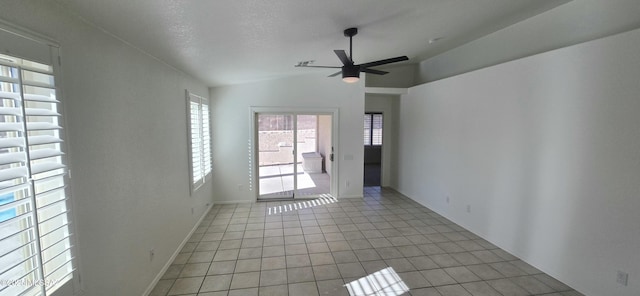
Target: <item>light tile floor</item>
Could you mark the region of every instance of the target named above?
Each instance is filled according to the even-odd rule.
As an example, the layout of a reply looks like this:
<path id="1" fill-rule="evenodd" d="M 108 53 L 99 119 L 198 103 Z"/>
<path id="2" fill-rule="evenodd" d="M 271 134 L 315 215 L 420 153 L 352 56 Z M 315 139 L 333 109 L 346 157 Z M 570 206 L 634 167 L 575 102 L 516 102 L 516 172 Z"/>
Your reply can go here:
<path id="1" fill-rule="evenodd" d="M 215 205 L 154 289 L 150 295 L 249 296 L 254 295 L 349 295 L 345 284 L 389 267 L 393 268 L 411 290 L 403 295 L 435 295 L 439 296 L 522 295 L 571 296 L 582 295 L 524 262 L 424 207 L 394 191 L 375 187 L 367 187 L 364 199 L 347 199 L 332 203 L 325 202 L 299 210 L 274 211 L 273 208 L 289 208 L 287 202 L 264 202 L 252 204 Z"/>

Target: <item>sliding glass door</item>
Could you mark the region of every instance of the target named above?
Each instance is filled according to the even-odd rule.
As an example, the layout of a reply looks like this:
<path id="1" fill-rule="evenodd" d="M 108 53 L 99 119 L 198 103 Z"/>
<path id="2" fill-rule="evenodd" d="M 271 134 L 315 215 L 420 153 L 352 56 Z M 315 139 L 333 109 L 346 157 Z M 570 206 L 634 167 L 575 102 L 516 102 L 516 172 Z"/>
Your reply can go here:
<path id="1" fill-rule="evenodd" d="M 295 152 L 294 115 L 280 114 L 257 114 L 258 162 L 259 188 L 260 198 L 294 198 L 295 166 Z"/>
<path id="2" fill-rule="evenodd" d="M 256 113 L 255 123 L 256 122 L 258 157 L 258 179 L 259 199 L 282 199 L 304 197 L 315 197 L 330 193 L 331 186 L 330 177 L 327 171 L 325 162 L 330 161 L 331 148 L 331 115 L 307 114 L 270 114 Z"/>

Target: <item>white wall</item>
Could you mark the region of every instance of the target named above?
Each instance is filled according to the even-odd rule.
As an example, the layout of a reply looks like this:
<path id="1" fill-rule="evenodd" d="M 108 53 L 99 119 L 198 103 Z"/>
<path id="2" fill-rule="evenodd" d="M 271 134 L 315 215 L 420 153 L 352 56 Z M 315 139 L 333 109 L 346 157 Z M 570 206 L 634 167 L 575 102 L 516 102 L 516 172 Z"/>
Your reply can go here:
<path id="1" fill-rule="evenodd" d="M 326 172 L 330 177 L 332 170 L 332 162 L 330 159 L 332 143 L 332 115 L 319 115 L 318 118 L 318 151 L 322 154 Z"/>
<path id="2" fill-rule="evenodd" d="M 206 209 L 205 205 L 212 202 L 212 185 L 208 184 L 193 196 L 189 196 L 188 156 L 187 151 L 185 88 L 206 97 L 208 90 L 204 84 L 160 62 L 70 15 L 53 1 L 2 1 L 0 12 L 1 19 L 48 36 L 61 45 L 62 69 L 61 85 L 64 96 L 62 100 L 65 108 L 68 160 L 72 172 L 71 189 L 81 277 L 85 295 L 141 295 L 152 282 Z M 155 248 L 155 258 L 150 262 L 149 251 Z"/>
<path id="3" fill-rule="evenodd" d="M 210 92 L 212 101 L 212 128 L 214 169 L 213 182 L 215 189 L 215 200 L 222 202 L 244 202 L 256 200 L 256 188 L 250 191 L 249 145 L 251 138 L 251 107 L 268 107 L 299 108 L 310 110 L 317 108 L 335 108 L 339 109 L 338 144 L 334 143 L 338 178 L 338 197 L 361 197 L 363 182 L 363 151 L 361 138 L 353 136 L 363 134 L 362 115 L 364 111 L 364 85 L 363 78 L 358 84 L 347 84 L 336 78 L 332 79 L 322 75 L 307 75 L 254 83 L 212 88 Z M 346 186 L 347 181 L 351 186 Z"/>
<path id="4" fill-rule="evenodd" d="M 365 99 L 365 112 L 383 113 L 383 134 L 382 157 L 381 186 L 387 187 L 395 185 L 393 182 L 393 176 L 392 172 L 395 165 L 393 157 L 397 148 L 395 147 L 396 142 L 394 138 L 397 131 L 397 119 L 394 115 L 399 99 L 397 95 L 366 94 Z"/>
<path id="5" fill-rule="evenodd" d="M 400 117 L 398 190 L 485 238 L 587 295 L 640 295 L 640 186 L 640 82 L 640 29 L 630 32 L 557 50 L 412 88 L 401 98 Z M 629 287 L 616 284 L 617 270 L 629 272 Z M 471 213 L 466 212 L 466 205 L 471 205 Z M 451 204 L 446 204 L 446 196 L 450 196 Z"/>
<path id="6" fill-rule="evenodd" d="M 441 54 L 424 61 L 420 62 L 415 77 L 416 84 L 432 81 L 513 60 L 623 32 L 640 27 L 640 7 L 637 0 L 574 0 L 550 10 Z"/>
<path id="7" fill-rule="evenodd" d="M 406 62 L 400 64 L 378 67 L 376 69 L 383 70 L 390 73 L 384 75 L 366 74 L 365 72 L 366 80 L 366 87 L 387 87 L 404 88 L 414 86 L 416 85 L 415 78 L 419 64 L 406 64 Z"/>

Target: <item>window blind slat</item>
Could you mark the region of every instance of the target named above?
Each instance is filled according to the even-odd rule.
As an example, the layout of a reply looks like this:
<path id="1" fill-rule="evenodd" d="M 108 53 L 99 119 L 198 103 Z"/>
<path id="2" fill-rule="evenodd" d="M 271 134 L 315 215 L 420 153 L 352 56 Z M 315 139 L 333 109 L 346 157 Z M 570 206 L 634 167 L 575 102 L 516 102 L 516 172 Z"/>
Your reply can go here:
<path id="1" fill-rule="evenodd" d="M 52 256 L 49 258 L 43 258 L 45 259 L 43 263 L 45 266 L 50 262 L 57 258 L 58 256 L 62 255 L 71 249 L 69 248 L 71 247 L 65 247 L 64 249 L 56 253 Z M 57 244 L 66 242 L 64 241 L 67 240 L 68 240 L 69 236 L 65 236 L 64 238 L 51 245 L 46 248 L 43 249 L 43 252 L 48 251 L 47 249 L 56 247 Z"/>
<path id="2" fill-rule="evenodd" d="M 0 132 L 20 131 L 23 131 L 24 129 L 23 125 L 24 124 L 20 123 L 0 122 Z"/>
<path id="3" fill-rule="evenodd" d="M 43 88 L 54 89 L 55 87 L 53 84 L 36 81 L 23 80 L 23 85 L 27 86 L 31 86 Z"/>
<path id="4" fill-rule="evenodd" d="M 16 78 L 13 78 L 4 76 L 0 76 L 0 82 L 8 83 L 13 84 L 18 84 L 19 82 L 20 81 Z M 12 98 L 18 100 L 19 99 L 19 95 L 17 98 Z"/>
<path id="5" fill-rule="evenodd" d="M 38 266 L 30 268 L 26 268 L 26 265 L 23 269 L 27 271 L 23 272 L 17 271 L 15 275 L 10 278 L 13 280 L 21 280 L 26 277 L 38 270 Z M 19 265 L 15 266 L 10 269 L 6 270 L 4 273 L 0 274 L 0 276 L 2 276 L 14 269 L 15 269 L 21 266 L 20 265 L 24 264 L 27 260 L 23 261 Z M 12 287 L 29 287 L 31 286 L 25 285 L 8 285 L 7 288 Z M 4 292 L 6 290 L 2 289 L 4 290 L 0 290 L 0 292 Z M 12 295 L 10 294 L 1 294 L 4 295 Z M 33 257 L 35 256 L 30 256 Z M 17 295 L 19 294 L 14 294 Z"/>
<path id="6" fill-rule="evenodd" d="M 28 175 L 27 168 L 25 167 L 16 167 L 12 168 L 4 169 L 0 170 L 0 182 L 11 180 L 18 178 L 27 177 Z"/>
<path id="7" fill-rule="evenodd" d="M 16 184 L 16 185 L 0 189 L 0 195 L 13 194 L 17 192 L 25 190 L 29 188 L 29 184 Z"/>
<path id="8" fill-rule="evenodd" d="M 61 129 L 61 127 L 56 124 L 51 123 L 47 122 L 27 122 L 27 130 L 31 131 L 40 130 L 52 130 Z"/>
<path id="9" fill-rule="evenodd" d="M 52 175 L 45 177 L 36 179 L 36 186 L 40 185 L 42 183 L 51 181 L 55 181 L 55 179 L 57 179 L 66 175 L 66 172 L 60 172 L 62 173 Z M 47 190 L 43 192 L 38 192 L 38 198 L 41 194 L 45 194 L 53 190 L 57 190 L 58 189 L 66 186 L 61 180 L 57 180 L 61 185 Z"/>
<path id="10" fill-rule="evenodd" d="M 66 228 L 69 224 L 70 223 L 65 223 L 61 224 L 56 228 L 46 231 L 42 231 L 41 229 L 41 237 L 44 238 L 48 235 L 53 233 L 58 230 Z M 64 238 L 60 239 L 54 243 L 49 243 L 47 244 L 48 246 L 43 247 L 43 251 L 44 250 L 57 243 L 64 240 Z M 68 237 L 67 235 L 65 238 Z"/>
<path id="11" fill-rule="evenodd" d="M 59 138 L 54 136 L 44 135 L 40 135 L 38 136 L 29 136 L 29 144 L 32 145 L 38 145 L 47 144 L 60 143 L 63 141 Z"/>
<path id="12" fill-rule="evenodd" d="M 17 262 L 11 265 L 6 268 L 1 272 L 0 271 L 0 276 L 4 277 L 6 273 L 9 273 L 10 271 L 19 267 L 29 260 L 33 260 L 36 255 L 37 257 L 37 254 L 33 254 L 25 258 L 21 258 L 21 260 L 17 260 Z M 32 268 L 26 273 L 22 273 L 18 271 L 16 272 L 12 272 L 17 275 L 10 276 L 14 279 L 16 278 L 20 279 L 33 272 L 36 268 Z"/>
<path id="13" fill-rule="evenodd" d="M 32 165 L 32 175 L 34 175 L 49 171 L 52 171 L 58 169 L 65 168 L 65 165 L 58 163 L 38 163 Z"/>
<path id="14" fill-rule="evenodd" d="M 5 115 L 20 116 L 22 115 L 22 111 L 21 108 L 15 107 L 0 107 L 0 115 Z"/>
<path id="15" fill-rule="evenodd" d="M 10 99 L 19 100 L 20 100 L 20 93 L 4 91 L 0 91 L 0 98 Z M 16 81 L 17 83 L 17 78 Z"/>
<path id="16" fill-rule="evenodd" d="M 29 221 L 27 219 L 32 216 L 30 211 L 15 217 L 11 218 L 11 219 L 0 222 L 0 227 L 5 229 L 6 233 L 3 233 L 3 240 L 2 238 L 3 245 L 7 244 L 6 238 L 9 238 L 13 236 L 32 229 L 32 225 L 28 227 L 20 225 L 27 225 Z M 1 256 L 4 252 L 0 254 Z"/>
<path id="17" fill-rule="evenodd" d="M 8 246 L 12 244 L 8 241 L 15 240 L 20 240 L 20 243 L 21 242 L 25 241 L 20 238 L 16 237 L 23 235 L 27 237 L 28 242 L 34 241 L 34 239 L 32 239 L 32 235 L 30 235 L 31 231 L 33 231 L 33 227 L 27 227 L 29 228 L 22 229 L 18 229 L 13 232 L 7 232 L 0 240 L 0 244 L 4 245 L 3 246 L 1 253 L 2 254 L 7 254 L 13 252 L 13 250 Z M 17 221 L 12 221 L 15 222 Z M 16 245 L 18 244 L 13 244 Z"/>
<path id="18" fill-rule="evenodd" d="M 22 260 L 11 260 L 12 262 L 6 265 L 7 262 L 2 262 L 6 264 L 5 266 L 4 268 L 0 269 L 0 274 L 1 274 L 21 265 L 25 262 L 32 259 L 34 257 L 38 254 L 34 254 L 30 256 L 25 258 L 19 255 L 21 255 L 22 254 L 15 254 L 19 256 L 12 256 L 15 257 L 24 259 Z M 32 240 L 10 251 L 5 253 L 5 255 L 1 258 L 0 259 L 5 259 L 5 260 L 2 261 L 11 261 L 6 259 L 4 257 L 9 257 L 14 254 L 11 253 L 13 253 L 17 251 L 22 252 L 20 249 L 24 249 L 24 248 L 32 245 L 36 242 Z"/>
<path id="19" fill-rule="evenodd" d="M 28 116 L 60 116 L 60 114 L 52 110 L 45 109 L 39 108 L 25 108 L 25 114 Z"/>
<path id="20" fill-rule="evenodd" d="M 44 264 L 44 273 L 45 277 L 49 275 L 50 274 L 54 273 L 60 269 L 64 267 L 71 267 L 70 260 L 71 258 L 69 258 L 62 263 L 57 265 L 53 265 L 53 267 L 49 267 L 51 266 L 53 262 L 52 261 L 54 260 L 49 260 L 48 262 Z M 67 255 L 70 257 L 69 250 L 69 249 L 62 253 L 55 257 L 57 257 L 63 255 Z"/>
<path id="21" fill-rule="evenodd" d="M 31 200 L 29 199 L 19 199 L 11 202 L 0 205 L 0 212 L 1 212 L 16 208 L 20 206 L 26 205 L 31 203 Z M 1 241 L 1 237 L 0 239 Z"/>
<path id="22" fill-rule="evenodd" d="M 63 185 L 43 192 L 39 192 L 37 195 L 37 198 L 40 199 L 45 199 L 50 197 L 54 195 L 64 193 L 65 189 L 66 189 L 66 185 Z M 59 176 L 53 176 L 56 177 L 61 177 Z M 40 181 L 45 179 L 40 179 L 42 180 L 37 180 Z M 41 205 L 44 206 L 44 205 L 45 204 Z"/>
<path id="23" fill-rule="evenodd" d="M 0 138 L 0 149 L 10 148 L 19 147 L 23 147 L 25 146 L 23 138 Z"/>
<path id="24" fill-rule="evenodd" d="M 44 149 L 31 150 L 30 152 L 30 156 L 32 160 L 40 159 L 58 156 L 64 155 L 65 154 L 61 151 L 57 149 L 48 148 L 44 148 Z"/>
<path id="25" fill-rule="evenodd" d="M 65 198 L 63 198 L 51 203 L 45 205 L 39 206 L 37 208 L 42 211 L 52 207 L 59 206 L 64 206 L 66 210 L 66 203 L 67 199 Z"/>
<path id="26" fill-rule="evenodd" d="M 57 214 L 52 216 L 42 220 L 38 222 L 40 223 L 44 223 L 52 220 L 61 216 L 61 215 L 65 215 L 69 212 L 67 211 L 63 211 Z"/>
<path id="27" fill-rule="evenodd" d="M 29 101 L 47 102 L 54 103 L 59 103 L 59 101 L 54 98 L 54 97 L 42 95 L 32 94 L 25 94 L 24 99 L 24 100 Z"/>
<path id="28" fill-rule="evenodd" d="M 25 162 L 26 160 L 26 154 L 23 152 L 12 152 L 10 153 L 6 153 L 0 154 L 0 165 L 4 165 L 14 163 L 21 162 Z"/>

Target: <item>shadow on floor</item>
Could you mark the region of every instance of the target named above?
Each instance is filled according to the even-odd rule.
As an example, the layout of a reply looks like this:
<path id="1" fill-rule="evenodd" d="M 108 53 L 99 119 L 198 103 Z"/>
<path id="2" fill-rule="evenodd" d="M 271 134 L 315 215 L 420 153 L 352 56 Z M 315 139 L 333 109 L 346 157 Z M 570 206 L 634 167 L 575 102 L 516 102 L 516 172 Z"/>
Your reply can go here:
<path id="1" fill-rule="evenodd" d="M 381 165 L 379 164 L 365 164 L 364 167 L 364 186 L 381 186 Z"/>

